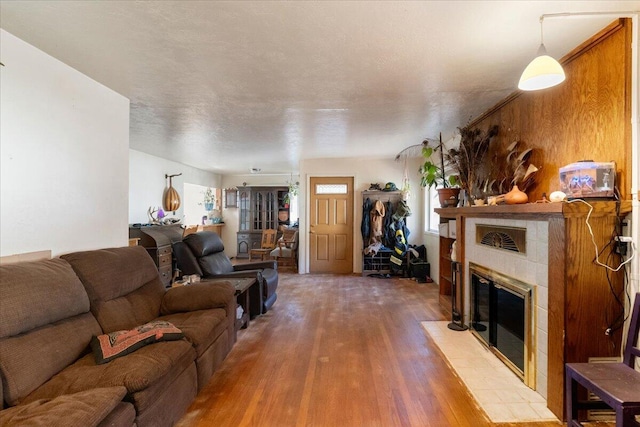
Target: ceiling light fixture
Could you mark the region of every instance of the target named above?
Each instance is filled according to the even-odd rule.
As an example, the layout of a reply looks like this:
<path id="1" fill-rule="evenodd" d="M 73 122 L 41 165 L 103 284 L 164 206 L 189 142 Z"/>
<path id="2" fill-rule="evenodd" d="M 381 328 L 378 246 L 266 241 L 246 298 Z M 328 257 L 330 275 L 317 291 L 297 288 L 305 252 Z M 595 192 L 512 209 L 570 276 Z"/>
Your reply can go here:
<path id="1" fill-rule="evenodd" d="M 528 91 L 544 89 L 555 86 L 561 83 L 565 80 L 565 74 L 563 69 L 559 62 L 547 54 L 543 39 L 543 26 L 544 14 L 540 18 L 540 34 L 541 42 L 536 57 L 524 70 L 517 87 L 522 90 Z"/>
<path id="2" fill-rule="evenodd" d="M 544 14 L 540 16 L 540 33 L 541 43 L 536 56 L 524 70 L 518 84 L 518 88 L 525 91 L 531 91 L 544 89 L 552 87 L 562 83 L 565 79 L 565 74 L 563 69 L 559 62 L 547 54 L 543 39 L 543 22 L 545 18 L 557 18 L 575 16 L 589 16 L 612 15 L 619 17 L 628 17 L 636 15 L 640 12 L 636 11 L 626 11 L 622 12 L 587 12 Z"/>

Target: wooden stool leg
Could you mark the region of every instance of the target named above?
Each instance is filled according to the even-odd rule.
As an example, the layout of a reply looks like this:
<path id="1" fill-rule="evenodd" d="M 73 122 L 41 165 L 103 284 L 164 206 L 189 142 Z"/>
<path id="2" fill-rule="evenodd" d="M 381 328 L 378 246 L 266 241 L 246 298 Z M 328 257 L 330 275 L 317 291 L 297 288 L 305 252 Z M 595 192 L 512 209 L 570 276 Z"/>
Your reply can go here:
<path id="1" fill-rule="evenodd" d="M 579 426 L 581 425 L 578 420 L 578 406 L 577 402 L 578 396 L 578 385 L 576 381 L 572 378 L 571 374 L 567 368 L 565 381 L 566 383 L 565 390 L 566 388 L 565 400 L 567 423 L 568 426 Z"/>
<path id="2" fill-rule="evenodd" d="M 636 412 L 630 408 L 618 407 L 616 410 L 616 426 L 621 426 L 626 427 L 637 426 L 638 424 L 635 419 Z"/>

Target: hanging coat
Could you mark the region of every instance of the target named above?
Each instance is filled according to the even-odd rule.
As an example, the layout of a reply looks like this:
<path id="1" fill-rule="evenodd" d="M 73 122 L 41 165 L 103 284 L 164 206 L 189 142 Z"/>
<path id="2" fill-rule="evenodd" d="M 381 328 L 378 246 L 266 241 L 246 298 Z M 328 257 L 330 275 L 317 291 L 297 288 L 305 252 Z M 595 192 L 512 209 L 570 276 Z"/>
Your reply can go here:
<path id="1" fill-rule="evenodd" d="M 409 231 L 403 219 L 396 220 L 390 228 L 394 231 L 395 236 L 392 255 L 390 256 L 391 268 L 395 271 L 401 269 L 406 252 L 408 248 L 407 241 L 408 241 Z"/>
<path id="2" fill-rule="evenodd" d="M 366 198 L 363 203 L 363 212 L 361 226 L 361 231 L 363 242 L 366 244 L 368 241 L 370 234 L 370 214 L 372 207 L 372 202 L 370 198 Z"/>
<path id="3" fill-rule="evenodd" d="M 389 201 L 386 201 L 385 206 L 384 227 L 383 234 L 384 234 L 382 242 L 388 248 L 392 248 L 395 239 L 394 232 L 391 228 L 394 220 L 393 216 L 395 209 L 394 204 Z"/>
<path id="4" fill-rule="evenodd" d="M 381 201 L 377 200 L 374 204 L 373 208 L 370 212 L 370 216 L 371 232 L 369 242 L 369 244 L 380 242 L 382 242 L 383 230 L 383 222 L 385 214 L 385 209 L 384 205 Z"/>

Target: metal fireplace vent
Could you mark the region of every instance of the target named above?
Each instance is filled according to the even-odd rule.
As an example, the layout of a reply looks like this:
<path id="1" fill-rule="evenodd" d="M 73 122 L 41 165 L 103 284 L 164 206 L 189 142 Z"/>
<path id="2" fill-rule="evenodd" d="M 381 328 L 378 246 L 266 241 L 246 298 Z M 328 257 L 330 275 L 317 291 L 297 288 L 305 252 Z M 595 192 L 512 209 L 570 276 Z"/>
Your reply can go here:
<path id="1" fill-rule="evenodd" d="M 476 243 L 507 251 L 526 254 L 526 228 L 507 227 L 501 226 L 484 225 L 478 224 L 476 227 Z"/>

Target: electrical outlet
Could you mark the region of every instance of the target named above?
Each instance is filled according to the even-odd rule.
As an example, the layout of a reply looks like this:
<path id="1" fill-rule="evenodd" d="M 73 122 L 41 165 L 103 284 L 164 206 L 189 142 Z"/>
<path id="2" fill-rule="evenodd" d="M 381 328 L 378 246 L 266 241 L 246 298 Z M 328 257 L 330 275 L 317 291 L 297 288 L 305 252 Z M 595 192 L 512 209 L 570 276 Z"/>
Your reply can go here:
<path id="1" fill-rule="evenodd" d="M 614 240 L 615 240 L 614 244 L 615 252 L 616 253 L 622 256 L 626 256 L 628 247 L 628 243 L 632 241 L 631 237 L 625 236 L 615 236 Z"/>

